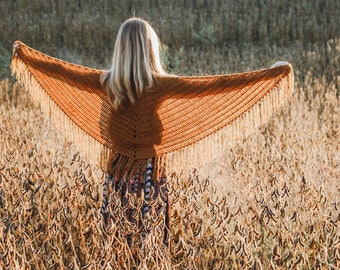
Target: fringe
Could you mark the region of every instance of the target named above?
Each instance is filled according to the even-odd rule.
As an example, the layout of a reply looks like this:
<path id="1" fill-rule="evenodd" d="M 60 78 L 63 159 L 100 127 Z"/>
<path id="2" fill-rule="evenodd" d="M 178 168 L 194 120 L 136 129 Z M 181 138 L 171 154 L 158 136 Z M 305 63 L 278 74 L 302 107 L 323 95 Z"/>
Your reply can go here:
<path id="1" fill-rule="evenodd" d="M 76 144 L 80 153 L 86 157 L 92 164 L 99 167 L 104 171 L 106 171 L 109 158 L 112 154 L 112 150 L 108 147 L 99 142 L 89 135 L 71 120 L 50 97 L 31 73 L 28 67 L 19 58 L 14 56 L 11 63 L 11 67 L 12 75 L 16 74 L 18 82 L 24 86 L 29 92 L 35 104 L 40 106 L 41 110 L 51 121 L 66 137 L 70 141 Z"/>
<path id="2" fill-rule="evenodd" d="M 166 163 L 163 165 L 168 175 L 175 173 L 180 173 L 188 174 L 194 169 L 198 169 L 204 164 L 210 162 L 221 155 L 226 147 L 236 143 L 250 135 L 253 132 L 261 125 L 267 122 L 274 112 L 284 105 L 291 95 L 294 88 L 294 75 L 292 70 L 288 75 L 278 82 L 274 89 L 269 93 L 259 102 L 252 107 L 242 115 L 229 124 L 219 130 L 213 134 L 208 136 L 193 144 L 178 150 L 165 154 L 161 159 L 166 159 Z"/>

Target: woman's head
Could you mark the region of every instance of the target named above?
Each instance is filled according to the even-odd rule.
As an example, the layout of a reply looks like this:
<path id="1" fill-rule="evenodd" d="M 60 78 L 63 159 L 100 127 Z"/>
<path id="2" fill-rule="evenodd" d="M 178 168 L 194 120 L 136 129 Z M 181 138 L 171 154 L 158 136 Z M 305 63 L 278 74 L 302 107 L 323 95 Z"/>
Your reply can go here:
<path id="1" fill-rule="evenodd" d="M 122 104 L 126 100 L 133 104 L 146 88 L 150 88 L 153 84 L 155 74 L 165 74 L 160 57 L 160 48 L 158 36 L 148 22 L 138 18 L 131 18 L 124 22 L 121 26 L 118 33 L 116 41 L 110 70 L 104 73 L 102 77 L 102 83 L 114 108 L 119 108 Z"/>

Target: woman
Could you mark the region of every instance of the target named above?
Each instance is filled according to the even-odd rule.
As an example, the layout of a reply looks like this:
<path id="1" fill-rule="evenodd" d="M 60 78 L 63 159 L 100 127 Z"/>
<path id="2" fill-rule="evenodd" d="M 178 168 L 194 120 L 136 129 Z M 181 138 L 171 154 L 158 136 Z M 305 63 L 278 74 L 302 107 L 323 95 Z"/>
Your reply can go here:
<path id="1" fill-rule="evenodd" d="M 122 24 L 118 33 L 114 49 L 111 68 L 101 76 L 101 83 L 106 92 L 110 102 L 114 110 L 119 110 L 127 104 L 135 104 L 140 96 L 147 92 L 153 85 L 156 78 L 165 74 L 160 56 L 160 46 L 159 39 L 156 33 L 149 23 L 139 18 L 132 18 L 127 20 Z M 165 176 L 158 182 L 153 180 L 154 159 L 151 158 L 147 161 L 145 174 L 141 176 L 139 170 L 131 175 L 129 181 L 124 181 L 115 177 L 114 166 L 114 161 L 106 177 L 104 188 L 102 211 L 105 223 L 108 222 L 109 215 L 107 214 L 109 201 L 108 188 L 120 193 L 122 207 L 129 204 L 124 193 L 136 193 L 139 198 L 143 190 L 144 203 L 141 208 L 141 214 L 143 218 L 151 208 L 148 204 L 151 198 L 153 188 L 153 197 L 160 195 L 166 205 L 165 210 L 165 215 L 166 227 L 168 227 L 169 217 L 169 208 L 168 204 L 167 191 L 164 186 L 165 182 Z M 126 212 L 127 218 L 130 222 L 135 222 L 134 214 L 136 215 L 134 207 L 128 207 Z"/>

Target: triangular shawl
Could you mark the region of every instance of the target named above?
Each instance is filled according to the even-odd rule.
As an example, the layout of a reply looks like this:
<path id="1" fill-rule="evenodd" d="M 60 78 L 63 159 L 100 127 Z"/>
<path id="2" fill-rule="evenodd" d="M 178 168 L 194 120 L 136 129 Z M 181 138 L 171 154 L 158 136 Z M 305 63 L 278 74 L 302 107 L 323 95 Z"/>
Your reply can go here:
<path id="1" fill-rule="evenodd" d="M 285 101 L 290 95 L 293 89 L 293 71 L 291 65 L 236 74 L 208 76 L 171 76 L 157 77 L 153 88 L 143 95 L 134 106 L 130 105 L 119 111 L 113 110 L 98 80 L 103 71 L 74 64 L 51 57 L 29 47 L 18 41 L 14 45 L 12 64 L 12 71 L 23 85 L 30 90 L 35 100 L 41 104 L 43 112 L 52 117 L 64 132 L 70 136 L 72 141 L 76 143 L 81 151 L 97 164 L 105 164 L 108 159 L 116 162 L 116 167 L 123 175 L 127 168 L 136 168 L 152 157 L 156 158 L 157 163 L 165 165 L 169 173 L 173 169 L 199 166 L 220 153 L 226 143 L 246 135 L 260 124 L 265 122 Z"/>

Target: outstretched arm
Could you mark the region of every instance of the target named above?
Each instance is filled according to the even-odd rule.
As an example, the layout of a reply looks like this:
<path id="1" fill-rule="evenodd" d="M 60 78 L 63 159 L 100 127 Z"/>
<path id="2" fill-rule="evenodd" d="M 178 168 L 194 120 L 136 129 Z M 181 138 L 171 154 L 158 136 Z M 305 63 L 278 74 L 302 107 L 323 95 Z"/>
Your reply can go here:
<path id="1" fill-rule="evenodd" d="M 280 66 L 283 66 L 288 65 L 288 62 L 284 61 L 277 61 L 270 67 L 272 68 Z"/>

